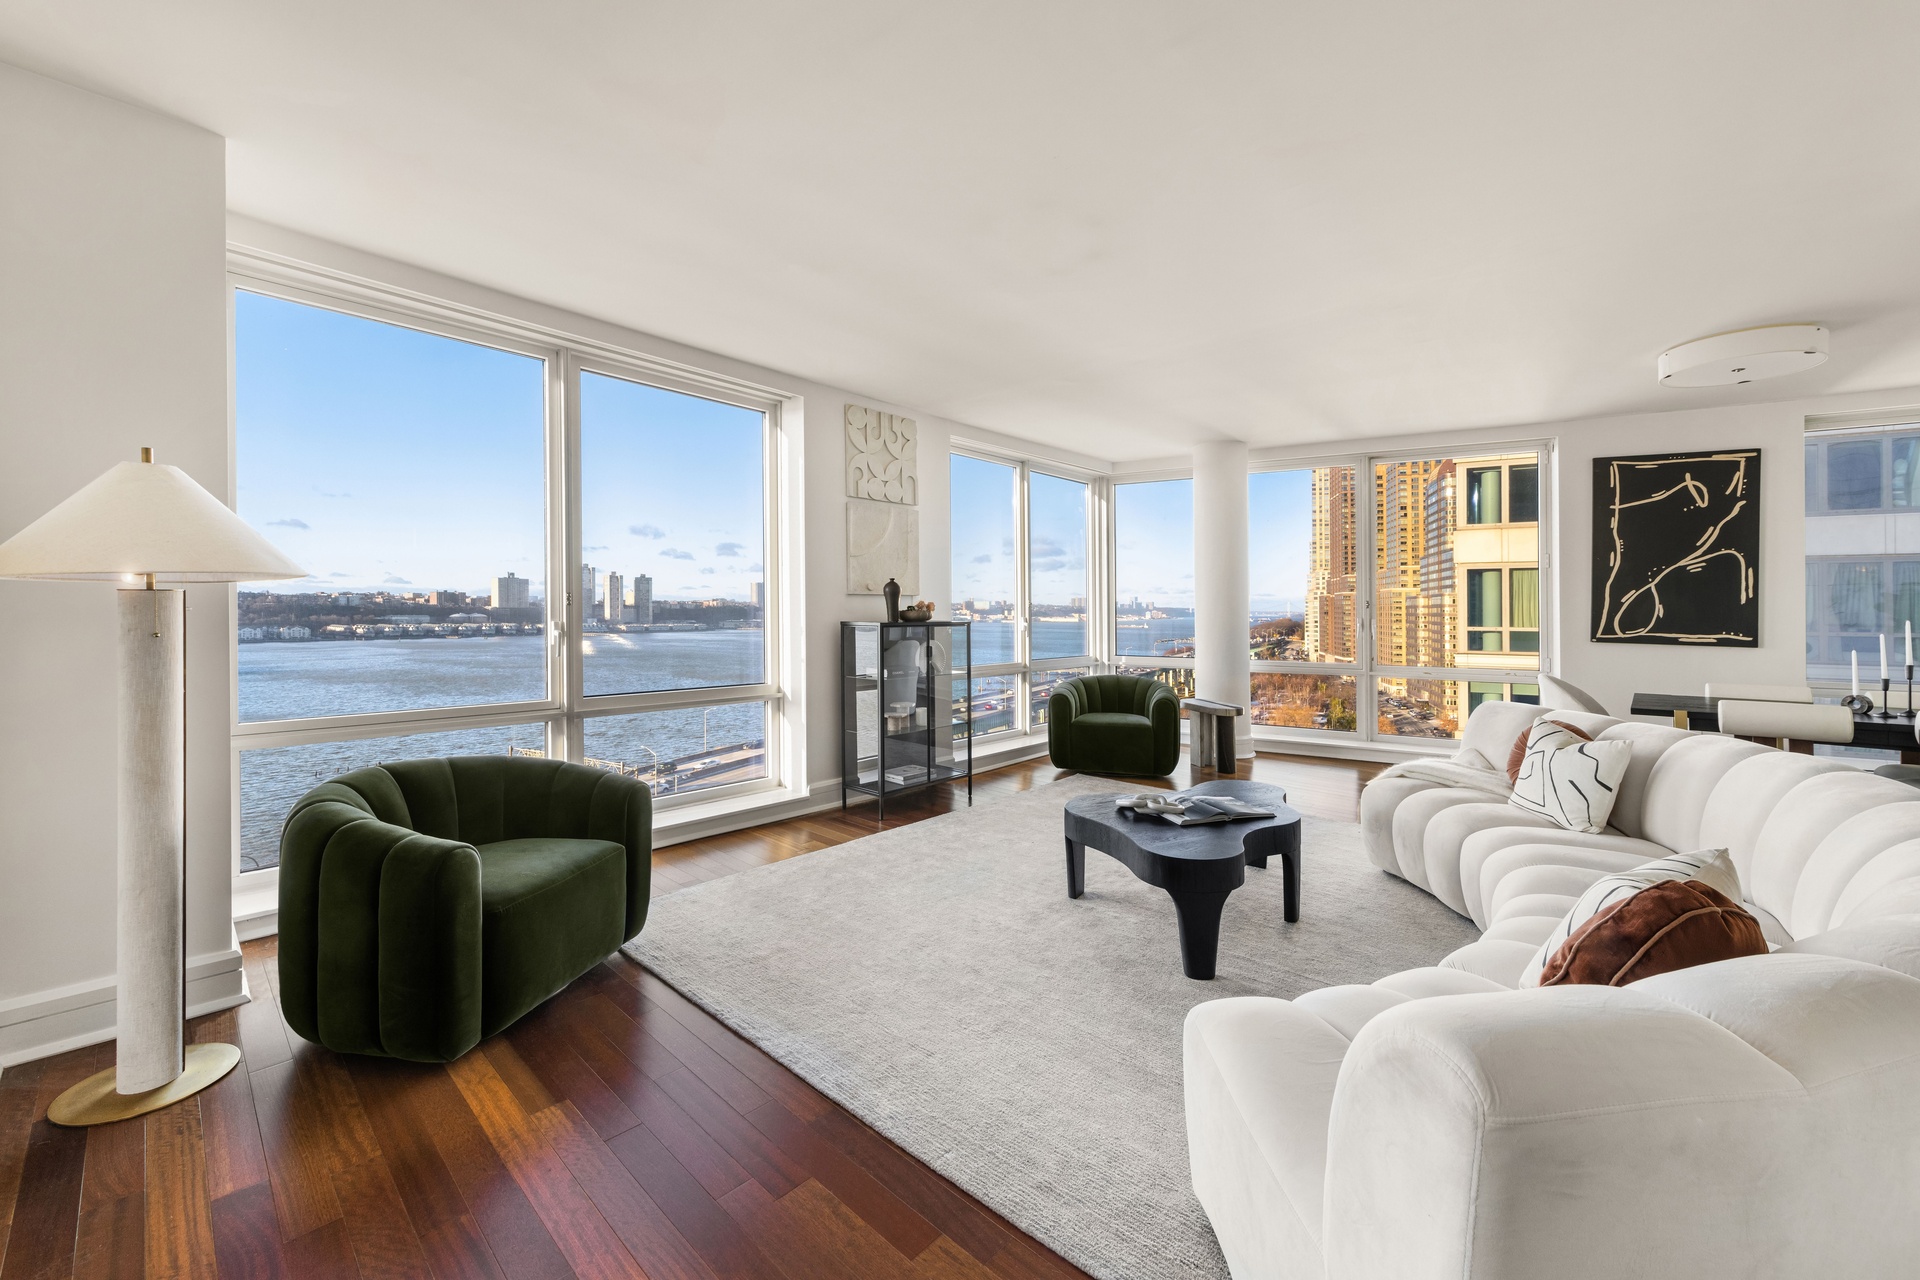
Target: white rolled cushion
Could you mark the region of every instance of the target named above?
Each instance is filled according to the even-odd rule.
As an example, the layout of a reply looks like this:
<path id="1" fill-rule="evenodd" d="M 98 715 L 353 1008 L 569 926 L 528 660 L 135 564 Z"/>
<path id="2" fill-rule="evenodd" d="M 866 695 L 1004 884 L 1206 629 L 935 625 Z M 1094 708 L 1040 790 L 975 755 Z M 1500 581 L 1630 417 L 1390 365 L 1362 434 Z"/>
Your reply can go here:
<path id="1" fill-rule="evenodd" d="M 1920 913 L 1881 918 L 1821 933 L 1783 945 L 1776 954 L 1810 954 L 1835 956 L 1878 965 L 1920 979 Z"/>
<path id="2" fill-rule="evenodd" d="M 1540 814 L 1569 830 L 1597 833 L 1605 828 L 1632 753 L 1628 743 L 1584 740 L 1567 728 L 1551 722 L 1541 722 L 1529 732 L 1527 748 L 1509 802 L 1524 811 Z"/>
<path id="3" fill-rule="evenodd" d="M 1398 874 L 1417 886 L 1430 892 L 1424 853 L 1424 837 L 1429 823 L 1441 810 L 1458 805 L 1475 805 L 1486 801 L 1489 793 L 1457 788 L 1443 788 L 1410 794 L 1395 809 L 1392 821 L 1393 843 Z"/>
<path id="4" fill-rule="evenodd" d="M 1428 966 L 1403 971 L 1378 980 L 1373 986 L 1415 999 L 1506 990 L 1503 985 L 1463 969 L 1434 966 Z"/>
<path id="5" fill-rule="evenodd" d="M 1715 787 L 1701 815 L 1699 846 L 1726 848 L 1738 873 L 1745 879 L 1758 836 L 1782 798 L 1801 782 L 1821 774 L 1858 771 L 1838 760 L 1767 749 L 1727 770 Z"/>
<path id="6" fill-rule="evenodd" d="M 1518 899 L 1543 895 L 1561 895 L 1577 900 L 1591 885 L 1609 872 L 1601 869 L 1560 864 L 1537 863 L 1516 870 L 1502 879 L 1493 892 L 1489 904 L 1490 913 L 1495 920 L 1505 919 L 1514 914 L 1507 906 Z"/>
<path id="7" fill-rule="evenodd" d="M 1188 1013 L 1184 1032 L 1185 1105 L 1193 1188 L 1210 1218 L 1230 1269 L 1237 1275 L 1266 1276 L 1318 1273 L 1329 1111 L 1348 1038 L 1297 1004 L 1270 998 L 1242 997 L 1203 1002 Z"/>
<path id="8" fill-rule="evenodd" d="M 1753 856 L 1741 876 L 1749 898 L 1778 917 L 1795 934 L 1820 931 L 1825 922 L 1804 931 L 1793 917 L 1795 896 L 1801 877 L 1817 847 L 1843 824 L 1870 809 L 1897 804 L 1907 813 L 1916 793 L 1911 786 L 1850 768 L 1847 772 L 1816 776 L 1802 781 L 1784 796 L 1755 840 Z"/>
<path id="9" fill-rule="evenodd" d="M 1883 886 L 1861 900 L 1847 914 L 1845 924 L 1849 927 L 1884 918 L 1920 914 L 1920 880 L 1907 879 Z"/>
<path id="10" fill-rule="evenodd" d="M 1830 916 L 1830 927 L 1843 927 L 1853 922 L 1861 905 L 1882 892 L 1910 882 L 1920 883 L 1920 840 L 1910 840 L 1890 847 L 1877 854 L 1854 874 L 1838 900 Z"/>
<path id="11" fill-rule="evenodd" d="M 1874 805 L 1845 819 L 1822 837 L 1800 871 L 1786 921 L 1796 937 L 1804 937 L 1830 929 L 1835 906 L 1855 877 L 1887 849 L 1920 838 L 1920 791 L 1911 799 Z"/>
<path id="12" fill-rule="evenodd" d="M 1705 686 L 1705 697 L 1711 700 L 1723 700 L 1727 699 L 1763 702 L 1812 704 L 1813 693 L 1810 687 L 1804 686 L 1708 682 Z"/>
<path id="13" fill-rule="evenodd" d="M 1371 863 L 1396 876 L 1400 876 L 1399 865 L 1393 849 L 1393 818 L 1400 804 L 1409 796 L 1421 792 L 1442 789 L 1436 782 L 1406 777 L 1379 777 L 1368 783 L 1362 790 L 1360 800 L 1360 821 L 1363 844 Z"/>
<path id="14" fill-rule="evenodd" d="M 1488 928 L 1483 935 L 1484 939 L 1522 942 L 1531 947 L 1537 947 L 1551 932 L 1565 913 L 1564 909 L 1554 914 L 1516 914 L 1506 916 Z"/>
<path id="15" fill-rule="evenodd" d="M 1833 743 L 1851 742 L 1854 726 L 1852 710 L 1838 705 L 1756 701 L 1721 700 L 1716 707 L 1720 732 L 1724 734 L 1772 738 L 1784 738 Z"/>
<path id="16" fill-rule="evenodd" d="M 1498 829 L 1523 829 L 1536 833 L 1564 830 L 1547 817 L 1516 808 L 1502 800 L 1484 797 L 1485 803 L 1456 805 L 1437 812 L 1427 824 L 1420 839 L 1428 890 L 1461 915 L 1471 915 L 1464 890 L 1461 857 L 1466 840 L 1481 832 Z"/>
<path id="17" fill-rule="evenodd" d="M 1462 844 L 1461 873 L 1463 892 L 1472 918 L 1484 928 L 1490 919 L 1486 904 L 1501 877 L 1516 866 L 1536 864 L 1595 866 L 1605 870 L 1625 869 L 1671 852 L 1670 848 L 1610 831 L 1595 834 L 1571 832 L 1552 826 L 1534 829 L 1515 827 L 1475 833 Z"/>
<path id="18" fill-rule="evenodd" d="M 1527 962 L 1516 985 L 1535 988 L 1546 963 L 1581 926 L 1607 908 L 1655 884 L 1671 880 L 1699 880 L 1738 904 L 1742 899 L 1741 885 L 1725 850 L 1712 849 L 1666 856 L 1625 871 L 1606 874 L 1594 882 L 1580 897 L 1573 908 Z"/>
<path id="19" fill-rule="evenodd" d="M 1578 901 L 1578 894 L 1543 894 L 1522 895 L 1505 900 L 1493 917 L 1485 937 L 1495 936 L 1492 929 L 1511 919 L 1550 916 L 1555 926 L 1571 911 Z M 1534 939 L 1536 945 L 1545 938 Z"/>
<path id="20" fill-rule="evenodd" d="M 1668 726 L 1629 722 L 1620 722 L 1595 735 L 1598 741 L 1629 743 L 1632 752 L 1625 772 L 1619 784 L 1610 821 L 1613 826 L 1628 836 L 1645 837 L 1643 818 L 1646 792 L 1652 774 L 1667 751 L 1697 735 Z"/>
<path id="21" fill-rule="evenodd" d="M 1349 1039 L 1367 1022 L 1380 1013 L 1413 997 L 1376 985 L 1348 984 L 1315 990 L 1296 997 L 1291 1002 L 1294 1006 L 1312 1013 Z"/>
<path id="22" fill-rule="evenodd" d="M 1526 733 L 1536 719 L 1545 712 L 1539 705 L 1499 701 L 1485 701 L 1471 712 L 1461 738 L 1461 748 L 1475 750 L 1495 767 L 1504 770 L 1514 742 Z"/>
<path id="23" fill-rule="evenodd" d="M 1510 989 L 1518 986 L 1520 978 L 1534 951 L 1526 943 L 1485 938 L 1460 948 L 1440 960 L 1438 967 L 1462 970 L 1488 979 L 1502 987 Z"/>
<path id="24" fill-rule="evenodd" d="M 1693 849 L 1716 843 L 1700 839 L 1701 821 L 1710 796 L 1729 769 L 1744 760 L 1773 751 L 1765 745 L 1714 734 L 1695 733 L 1669 747 L 1650 774 L 1644 793 L 1641 836 L 1673 850 Z"/>

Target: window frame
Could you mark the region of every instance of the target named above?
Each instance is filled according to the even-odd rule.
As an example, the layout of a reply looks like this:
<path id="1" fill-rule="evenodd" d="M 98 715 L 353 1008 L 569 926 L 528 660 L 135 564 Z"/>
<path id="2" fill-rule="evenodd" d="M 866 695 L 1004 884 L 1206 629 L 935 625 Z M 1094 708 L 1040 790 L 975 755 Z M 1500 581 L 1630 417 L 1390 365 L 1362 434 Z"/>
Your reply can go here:
<path id="1" fill-rule="evenodd" d="M 239 718 L 237 587 L 229 588 L 227 619 L 232 871 L 236 893 L 265 891 L 277 884 L 278 867 L 241 870 L 241 757 L 248 750 L 414 734 L 541 724 L 549 758 L 577 761 L 584 757 L 584 724 L 591 718 L 759 701 L 766 707 L 767 771 L 764 778 L 655 798 L 656 813 L 754 802 L 762 793 L 791 792 L 804 780 L 803 693 L 793 681 L 804 666 L 798 601 L 789 607 L 789 576 L 791 449 L 785 411 L 796 399 L 780 390 L 701 370 L 580 336 L 312 266 L 230 246 L 227 267 L 229 330 L 228 490 L 230 499 L 238 476 L 234 302 L 238 292 L 249 292 L 543 360 L 546 380 L 544 425 L 546 699 L 243 723 Z M 760 683 L 590 696 L 582 691 L 585 605 L 578 590 L 582 565 L 579 384 L 586 371 L 757 411 L 764 415 L 762 510 L 764 671 Z"/>

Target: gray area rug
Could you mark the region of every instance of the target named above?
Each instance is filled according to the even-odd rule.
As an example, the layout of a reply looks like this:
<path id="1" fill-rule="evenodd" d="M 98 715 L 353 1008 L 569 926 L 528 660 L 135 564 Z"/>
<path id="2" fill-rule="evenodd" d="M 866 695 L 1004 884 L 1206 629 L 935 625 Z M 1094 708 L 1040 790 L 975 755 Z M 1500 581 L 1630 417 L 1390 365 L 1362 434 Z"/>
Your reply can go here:
<path id="1" fill-rule="evenodd" d="M 1202 1001 L 1240 995 L 1290 996 L 1333 983 L 1364 982 L 1435 960 L 1478 935 L 1470 922 L 1367 862 L 1356 824 L 1305 820 L 1301 922 L 1283 923 L 1281 870 L 1252 870 L 1225 907 L 1215 981 L 1182 977 L 1172 901 L 1103 854 L 1088 851 L 1084 897 L 1066 898 L 1061 809 L 1072 796 L 1130 787 L 1074 776 L 1026 792 L 666 895 L 654 901 L 643 933 L 626 950 L 655 973 L 857 1116 L 1066 1258 L 1101 1280 L 1224 1280 L 1228 1271 L 1189 1181 L 1182 1098 L 1182 1021 Z"/>

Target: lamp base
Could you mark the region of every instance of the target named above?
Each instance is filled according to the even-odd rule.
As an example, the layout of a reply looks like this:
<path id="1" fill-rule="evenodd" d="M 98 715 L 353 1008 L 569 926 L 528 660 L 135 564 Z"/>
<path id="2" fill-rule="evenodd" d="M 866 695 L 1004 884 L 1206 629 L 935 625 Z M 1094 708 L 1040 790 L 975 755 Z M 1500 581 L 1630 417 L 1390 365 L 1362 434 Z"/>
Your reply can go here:
<path id="1" fill-rule="evenodd" d="M 83 1127 L 124 1120 L 158 1110 L 190 1096 L 218 1082 L 242 1060 L 238 1047 L 223 1043 L 186 1045 L 183 1071 L 171 1081 L 155 1089 L 133 1095 L 116 1092 L 116 1068 L 110 1068 L 85 1079 L 62 1093 L 49 1107 L 48 1118 L 54 1124 L 69 1127 Z"/>

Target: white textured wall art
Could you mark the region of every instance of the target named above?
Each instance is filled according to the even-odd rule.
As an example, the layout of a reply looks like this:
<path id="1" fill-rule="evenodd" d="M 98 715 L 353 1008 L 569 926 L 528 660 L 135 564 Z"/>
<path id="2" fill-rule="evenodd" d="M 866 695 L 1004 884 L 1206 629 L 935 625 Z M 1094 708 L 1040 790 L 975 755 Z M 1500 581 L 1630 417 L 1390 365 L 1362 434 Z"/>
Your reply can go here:
<path id="1" fill-rule="evenodd" d="M 848 403 L 844 414 L 847 456 L 847 493 L 849 497 L 910 505 L 917 504 L 917 428 L 915 420 Z"/>
<path id="2" fill-rule="evenodd" d="M 847 593 L 851 595 L 879 595 L 889 577 L 898 581 L 904 603 L 917 599 L 919 558 L 917 509 L 886 502 L 849 500 L 847 504 Z"/>

